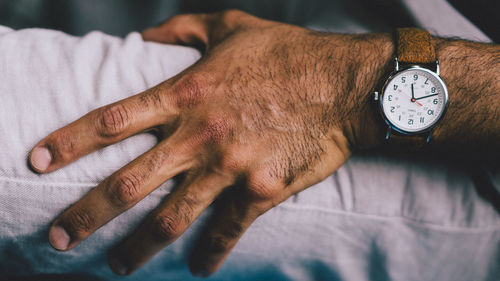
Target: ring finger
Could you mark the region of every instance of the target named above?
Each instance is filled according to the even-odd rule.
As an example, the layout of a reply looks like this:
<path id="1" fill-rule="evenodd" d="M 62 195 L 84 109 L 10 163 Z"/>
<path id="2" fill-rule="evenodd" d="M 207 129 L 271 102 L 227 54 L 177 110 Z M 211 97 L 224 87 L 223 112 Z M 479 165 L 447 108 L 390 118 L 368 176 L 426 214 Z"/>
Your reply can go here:
<path id="1" fill-rule="evenodd" d="M 192 223 L 213 201 L 223 188 L 231 184 L 229 178 L 214 173 L 206 176 L 194 176 L 194 180 L 187 179 L 182 185 L 172 191 L 158 208 L 150 214 L 136 231 L 116 246 L 109 254 L 109 263 L 114 272 L 121 275 L 129 274 L 144 264 L 154 255 L 177 239 Z"/>

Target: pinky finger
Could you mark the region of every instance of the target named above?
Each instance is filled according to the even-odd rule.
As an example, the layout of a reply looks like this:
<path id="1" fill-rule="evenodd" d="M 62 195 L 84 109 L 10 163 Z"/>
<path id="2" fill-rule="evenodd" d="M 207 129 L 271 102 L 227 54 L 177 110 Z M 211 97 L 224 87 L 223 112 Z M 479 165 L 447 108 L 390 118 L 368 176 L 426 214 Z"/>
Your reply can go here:
<path id="1" fill-rule="evenodd" d="M 262 213 L 248 199 L 244 200 L 241 196 L 236 196 L 226 196 L 219 201 L 212 218 L 203 232 L 191 254 L 189 260 L 189 266 L 193 275 L 203 277 L 207 277 L 217 271 L 233 248 L 246 230 L 256 219 Z"/>

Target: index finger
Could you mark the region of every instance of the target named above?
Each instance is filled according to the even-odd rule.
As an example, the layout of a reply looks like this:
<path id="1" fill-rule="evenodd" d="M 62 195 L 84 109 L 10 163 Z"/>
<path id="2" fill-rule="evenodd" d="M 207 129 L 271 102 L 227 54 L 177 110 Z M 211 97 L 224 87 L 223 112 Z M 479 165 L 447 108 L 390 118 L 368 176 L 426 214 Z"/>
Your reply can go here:
<path id="1" fill-rule="evenodd" d="M 162 93 L 168 90 L 168 86 L 163 83 L 144 92 L 117 102 L 94 110 L 77 120 L 62 128 L 55 131 L 38 143 L 30 153 L 29 157 L 31 166 L 36 172 L 43 173 L 51 172 L 68 164 L 83 156 L 106 146 L 113 144 L 142 131 L 163 124 L 167 124 L 175 120 L 177 115 L 167 95 Z"/>

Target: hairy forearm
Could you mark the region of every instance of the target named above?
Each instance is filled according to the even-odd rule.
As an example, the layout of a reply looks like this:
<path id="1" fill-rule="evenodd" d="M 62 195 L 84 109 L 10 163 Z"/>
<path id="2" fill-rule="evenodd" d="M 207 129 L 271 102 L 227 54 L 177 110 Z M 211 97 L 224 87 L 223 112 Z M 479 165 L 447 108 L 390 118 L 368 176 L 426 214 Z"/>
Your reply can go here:
<path id="1" fill-rule="evenodd" d="M 453 150 L 461 148 L 483 152 L 491 151 L 500 152 L 500 81 L 499 77 L 500 69 L 500 45 L 486 44 L 457 40 L 438 39 L 436 43 L 437 55 L 441 62 L 441 75 L 447 85 L 450 99 L 448 110 L 441 122 L 435 129 L 433 139 L 436 145 L 449 148 Z"/>
<path id="2" fill-rule="evenodd" d="M 449 96 L 449 103 L 447 111 L 442 119 L 433 131 L 431 143 L 425 147 L 435 149 L 445 152 L 455 152 L 459 150 L 465 153 L 479 152 L 484 155 L 488 152 L 500 153 L 500 80 L 498 76 L 500 69 L 500 45 L 486 44 L 456 39 L 445 39 L 433 37 L 437 57 L 440 61 L 441 71 L 441 76 L 448 88 Z M 350 88 L 348 103 L 352 109 L 344 129 L 354 148 L 367 148 L 379 146 L 385 143 L 385 137 L 387 129 L 372 95 L 374 91 L 380 90 L 382 83 L 393 69 L 395 48 L 392 37 L 388 34 L 367 34 L 363 35 L 352 35 L 344 38 L 350 46 L 349 57 L 353 58 L 347 68 L 352 70 L 351 78 L 353 84 Z M 398 147 L 407 145 L 391 142 Z"/>

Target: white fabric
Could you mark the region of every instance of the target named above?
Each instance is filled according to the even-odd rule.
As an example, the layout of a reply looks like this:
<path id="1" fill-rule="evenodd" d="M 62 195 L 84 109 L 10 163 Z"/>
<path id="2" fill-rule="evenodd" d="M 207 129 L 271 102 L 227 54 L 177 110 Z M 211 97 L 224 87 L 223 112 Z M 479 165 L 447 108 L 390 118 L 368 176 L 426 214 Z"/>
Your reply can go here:
<path id="1" fill-rule="evenodd" d="M 0 237 L 0 272 L 1 276 L 43 273 L 82 273 L 108 280 L 190 280 L 185 260 L 198 230 L 208 214 L 204 215 L 188 232 L 133 275 L 125 278 L 115 276 L 107 267 L 105 260 L 106 250 L 132 230 L 148 212 L 154 208 L 169 191 L 171 183 L 166 183 L 133 208 L 109 223 L 72 251 L 63 253 L 52 250 L 47 241 L 48 224 L 62 211 L 110 174 L 154 145 L 156 140 L 148 134 L 139 135 L 86 157 L 57 172 L 40 176 L 27 169 L 26 157 L 30 148 L 42 137 L 93 109 L 144 90 L 174 75 L 197 60 L 200 55 L 193 49 L 142 42 L 139 34 L 133 32 L 124 40 L 94 32 L 82 38 L 72 37 L 59 32 L 37 29 L 14 31 L 0 27 Z M 249 229 L 218 273 L 211 278 L 218 280 L 498 280 L 500 276 L 500 217 L 491 204 L 479 196 L 465 166 L 422 157 L 415 159 L 367 154 L 352 157 L 339 171 L 321 183 L 299 194 L 265 214 Z M 491 171 L 498 186 L 499 171 Z"/>
<path id="2" fill-rule="evenodd" d="M 429 31 L 434 35 L 445 37 L 458 37 L 464 39 L 488 43 L 492 40 L 472 23 L 468 20 L 457 10 L 445 0 L 421 0 L 417 1 L 413 0 L 400 0 L 405 7 L 410 11 L 416 24 L 421 27 Z"/>

